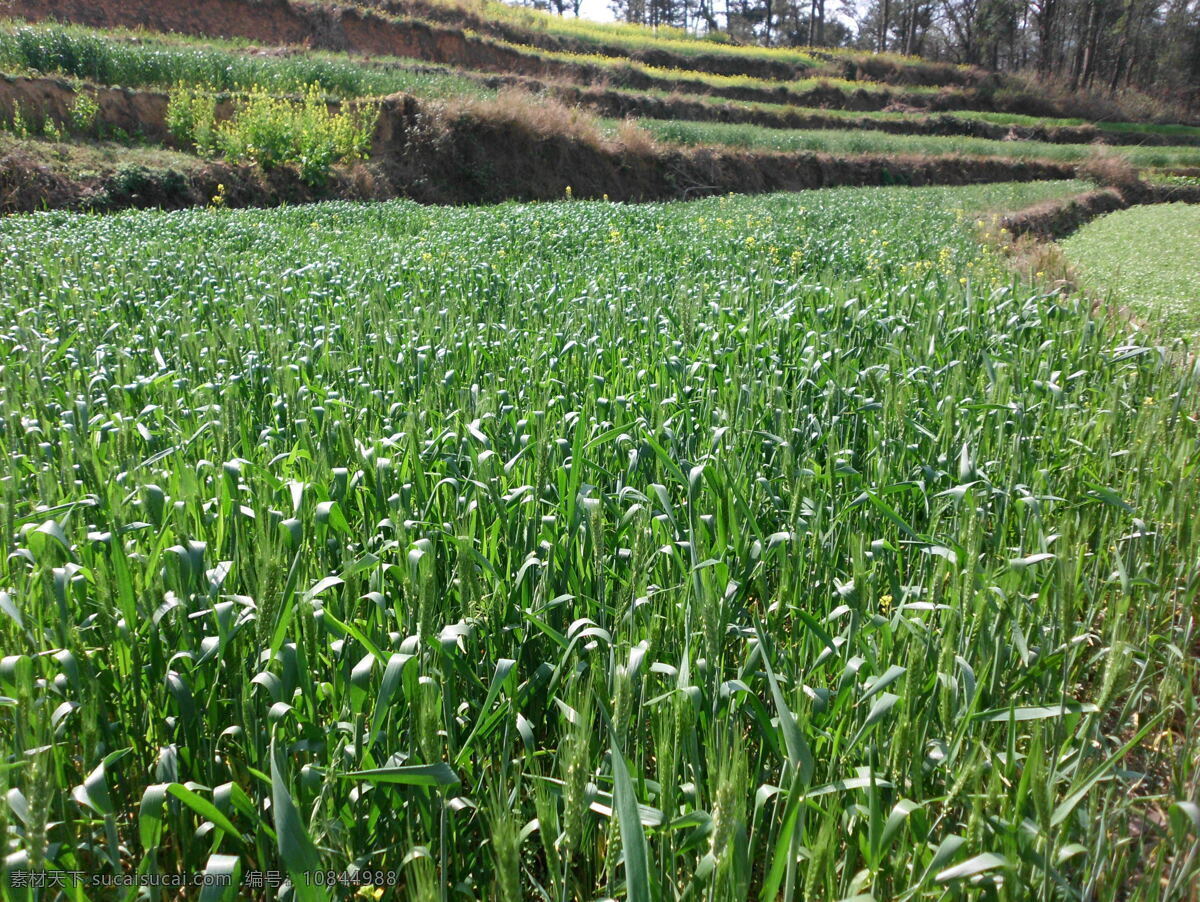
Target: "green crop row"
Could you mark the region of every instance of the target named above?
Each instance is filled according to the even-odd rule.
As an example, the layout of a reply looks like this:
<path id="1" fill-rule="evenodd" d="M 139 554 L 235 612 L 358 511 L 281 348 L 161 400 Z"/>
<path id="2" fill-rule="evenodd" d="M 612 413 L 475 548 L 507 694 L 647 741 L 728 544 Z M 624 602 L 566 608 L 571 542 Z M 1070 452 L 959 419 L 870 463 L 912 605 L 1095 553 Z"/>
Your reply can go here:
<path id="1" fill-rule="evenodd" d="M 975 119 L 1001 125 L 1019 125 L 1052 128 L 1078 126 L 1093 124 L 1101 130 L 1194 137 L 1200 136 L 1200 127 L 1170 124 L 1100 121 L 1092 122 L 1079 118 L 1061 118 L 1025 115 L 1013 113 L 989 112 L 959 109 L 935 112 L 865 111 L 798 107 L 787 104 L 761 103 L 732 101 L 717 97 L 708 96 L 695 98 L 716 106 L 725 106 L 784 114 L 791 112 L 820 115 L 835 118 L 889 121 L 909 121 L 942 115 L 952 116 L 956 119 Z M 669 96 L 666 92 L 646 92 L 659 98 Z"/>
<path id="2" fill-rule="evenodd" d="M 1006 113 L 974 111 L 954 111 L 953 116 L 964 118 L 973 118 L 1004 125 L 1012 124 L 1049 127 L 1064 126 L 1076 126 L 1088 124 L 1088 120 L 1077 118 L 1053 118 Z M 1145 123 L 1110 121 L 1096 121 L 1091 123 L 1105 131 L 1138 132 L 1166 135 L 1176 135 L 1193 137 L 1200 136 L 1200 127 L 1180 124 Z"/>
<path id="3" fill-rule="evenodd" d="M 251 53 L 236 43 L 139 35 L 135 41 L 131 32 L 105 32 L 74 26 L 24 25 L 0 31 L 0 69 L 63 75 L 105 84 L 132 87 L 165 87 L 183 83 L 226 91 L 267 90 L 277 92 L 302 92 L 314 83 L 332 97 L 366 97 L 405 92 L 428 98 L 486 95 L 490 93 L 468 78 L 423 66 L 419 61 L 396 59 L 386 66 L 364 66 L 345 55 L 306 52 L 281 55 Z"/>
<path id="4" fill-rule="evenodd" d="M 1095 147 L 1076 144 L 1056 144 L 1034 141 L 1008 141 L 959 136 L 898 135 L 868 130 L 797 130 L 775 129 L 752 125 L 672 120 L 646 120 L 638 123 L 659 140 L 682 145 L 721 145 L 757 150 L 794 152 L 814 151 L 838 154 L 861 153 L 934 155 L 955 154 L 1082 163 L 1095 153 Z M 1108 148 L 1111 153 L 1126 157 L 1137 167 L 1184 167 L 1200 165 L 1200 146 L 1147 146 L 1133 145 Z"/>

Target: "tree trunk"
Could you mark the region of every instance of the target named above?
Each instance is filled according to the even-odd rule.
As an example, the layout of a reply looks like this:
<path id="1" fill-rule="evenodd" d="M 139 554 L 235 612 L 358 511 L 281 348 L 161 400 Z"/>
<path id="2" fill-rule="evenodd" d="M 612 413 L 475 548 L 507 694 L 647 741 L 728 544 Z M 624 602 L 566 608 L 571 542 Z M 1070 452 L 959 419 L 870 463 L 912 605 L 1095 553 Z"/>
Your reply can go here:
<path id="1" fill-rule="evenodd" d="M 1133 25 L 1138 15 L 1136 0 L 1127 0 L 1125 7 L 1120 37 L 1118 43 L 1113 71 L 1109 83 L 1109 93 L 1115 93 L 1120 83 L 1126 65 L 1131 35 L 1133 31 Z"/>
<path id="2" fill-rule="evenodd" d="M 1095 71 L 1098 40 L 1100 28 L 1099 3 L 1094 0 L 1089 7 L 1087 38 L 1081 76 L 1081 84 L 1085 87 L 1089 87 L 1094 77 Z"/>
<path id="3" fill-rule="evenodd" d="M 716 32 L 720 30 L 712 8 L 708 0 L 700 0 L 698 9 L 698 13 L 705 23 L 707 28 L 711 32 Z"/>
<path id="4" fill-rule="evenodd" d="M 1053 68 L 1054 48 L 1054 34 L 1058 10 L 1058 0 L 1043 0 L 1037 11 L 1036 16 L 1038 35 L 1038 57 L 1037 68 L 1040 75 L 1047 76 Z"/>

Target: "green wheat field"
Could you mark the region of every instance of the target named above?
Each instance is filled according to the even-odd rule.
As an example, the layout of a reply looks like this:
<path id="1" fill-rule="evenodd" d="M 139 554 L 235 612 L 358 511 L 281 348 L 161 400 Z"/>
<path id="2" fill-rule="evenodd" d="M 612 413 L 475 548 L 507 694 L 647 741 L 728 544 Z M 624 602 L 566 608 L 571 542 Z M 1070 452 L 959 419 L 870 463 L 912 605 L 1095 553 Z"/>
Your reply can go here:
<path id="1" fill-rule="evenodd" d="M 1019 281 L 976 237 L 985 214 L 1080 191 L 1076 182 L 955 188 L 852 189 L 641 206 L 569 201 L 469 209 L 335 203 L 281 210 L 21 216 L 0 220 L 0 568 L 0 731 L 10 755 L 0 767 L 6 869 L 152 874 L 282 872 L 290 899 L 708 900 L 1181 899 L 1195 893 L 1200 809 L 1196 805 L 1200 453 L 1198 376 L 1184 348 L 1090 313 L 1087 303 Z M 312 879 L 328 869 L 359 876 L 356 887 L 326 888 Z M 139 898 L 66 887 L 60 898 Z M 200 899 L 232 899 L 249 890 L 208 886 Z M 13 887 L 8 898 L 53 898 Z"/>

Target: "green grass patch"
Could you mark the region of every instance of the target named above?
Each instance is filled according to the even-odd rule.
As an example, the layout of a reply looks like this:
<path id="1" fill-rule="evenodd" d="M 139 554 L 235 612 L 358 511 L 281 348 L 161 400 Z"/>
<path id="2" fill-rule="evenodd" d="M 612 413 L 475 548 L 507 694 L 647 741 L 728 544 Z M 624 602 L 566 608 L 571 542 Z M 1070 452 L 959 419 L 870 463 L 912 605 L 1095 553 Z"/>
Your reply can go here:
<path id="1" fill-rule="evenodd" d="M 1143 179 L 1154 183 L 1184 187 L 1200 187 L 1200 175 L 1182 175 L 1174 173 L 1150 170 L 1143 173 Z"/>
<path id="2" fill-rule="evenodd" d="M 202 166 L 203 161 L 196 156 L 159 147 L 133 145 L 111 141 L 54 141 L 39 137 L 19 138 L 0 129 L 0 156 L 14 154 L 31 159 L 56 171 L 75 177 L 112 172 L 123 166 L 137 166 L 154 169 L 173 169 L 184 171 Z"/>
<path id="3" fill-rule="evenodd" d="M 6 868 L 186 874 L 277 870 L 297 881 L 295 899 L 331 898 L 303 876 L 347 871 L 401 899 L 467 895 L 524 898 L 726 898 L 1044 898 L 1079 895 L 1112 902 L 1143 885 L 1157 898 L 1184 898 L 1197 879 L 1192 798 L 1197 742 L 1195 627 L 1189 608 L 1200 537 L 1194 525 L 1197 375 L 1091 317 L 1086 302 L 1021 285 L 974 236 L 974 210 L 1021 207 L 1080 186 L 1042 184 L 923 189 L 850 189 L 642 206 L 579 202 L 436 209 L 405 203 L 83 216 L 44 214 L 0 219 L 0 530 L 0 741 Z"/>
<path id="4" fill-rule="evenodd" d="M 817 151 L 837 154 L 866 153 L 933 155 L 956 154 L 1070 162 L 1084 161 L 1095 152 L 1090 146 L 1027 141 L 1006 141 L 957 136 L 930 136 L 896 135 L 868 130 L 801 130 L 773 129 L 754 125 L 647 119 L 639 123 L 658 139 L 675 144 L 690 145 L 711 144 L 758 150 L 781 151 Z M 1170 147 L 1125 146 L 1112 148 L 1111 153 L 1123 155 L 1137 166 L 1162 167 L 1200 165 L 1200 147 Z"/>
<path id="5" fill-rule="evenodd" d="M 134 87 L 167 87 L 183 83 L 226 91 L 250 91 L 257 88 L 280 93 L 302 93 L 314 83 L 332 97 L 368 97 L 403 92 L 430 99 L 464 96 L 479 97 L 494 93 L 450 70 L 429 69 L 416 60 L 387 59 L 363 66 L 347 55 L 308 51 L 282 54 L 248 53 L 245 43 L 139 34 L 126 31 L 101 31 L 75 26 L 23 25 L 0 31 L 0 68 L 11 71 L 55 74 L 87 80 L 101 84 Z"/>
<path id="6" fill-rule="evenodd" d="M 1048 127 L 1076 126 L 1091 124 L 1103 130 L 1118 132 L 1143 133 L 1166 135 L 1200 136 L 1200 127 L 1176 124 L 1120 122 L 1098 120 L 1092 122 L 1078 118 L 1057 118 L 977 111 L 956 111 L 952 114 L 961 118 L 972 118 L 999 124 L 1011 124 Z"/>
<path id="7" fill-rule="evenodd" d="M 1167 135 L 1184 135 L 1192 137 L 1200 136 L 1200 127 L 1180 124 L 1145 123 L 1113 122 L 1099 121 L 1095 123 L 1099 128 L 1113 131 L 1138 132 L 1143 132 Z"/>
<path id="8" fill-rule="evenodd" d="M 1193 339 L 1200 337 L 1200 205 L 1174 203 L 1138 206 L 1104 216 L 1088 224 L 1061 243 L 1068 260 L 1079 270 L 1085 287 L 1097 296 L 1127 307 L 1163 336 L 1184 335 Z"/>
<path id="9" fill-rule="evenodd" d="M 862 119 L 894 122 L 915 121 L 944 116 L 967 120 L 974 119 L 1000 125 L 1018 125 L 1054 128 L 1094 124 L 1102 130 L 1188 136 L 1200 136 L 1200 128 L 1187 126 L 1120 122 L 1101 122 L 1091 123 L 1081 118 L 1063 118 L 1032 116 L 1008 113 L 984 112 L 958 109 L 934 112 L 921 110 L 909 112 L 877 110 L 869 111 L 800 106 L 789 104 L 732 100 L 710 95 L 694 95 L 687 98 L 716 106 L 722 106 L 780 114 L 794 113 L 852 120 Z M 663 100 L 671 94 L 664 89 L 630 93 L 645 93 Z"/>

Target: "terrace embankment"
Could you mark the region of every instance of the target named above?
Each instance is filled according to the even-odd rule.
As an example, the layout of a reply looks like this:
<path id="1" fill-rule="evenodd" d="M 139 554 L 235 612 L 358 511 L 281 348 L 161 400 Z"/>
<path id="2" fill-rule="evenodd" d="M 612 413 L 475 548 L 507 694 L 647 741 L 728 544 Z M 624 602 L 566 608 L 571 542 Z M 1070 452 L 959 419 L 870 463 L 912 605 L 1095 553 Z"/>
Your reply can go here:
<path id="1" fill-rule="evenodd" d="M 819 74 L 854 80 L 866 80 L 901 85 L 940 86 L 972 86 L 988 77 L 986 70 L 947 63 L 896 59 L 869 53 L 855 55 L 808 51 L 814 61 L 806 65 L 784 59 L 746 53 L 706 51 L 674 52 L 658 46 L 634 47 L 578 38 L 479 15 L 464 5 L 452 5 L 432 0 L 358 0 L 361 5 L 377 8 L 392 15 L 414 18 L 464 28 L 508 42 L 551 51 L 590 54 L 627 59 L 659 68 L 682 69 L 721 75 L 741 75 L 770 80 L 786 80 Z M 694 46 L 701 49 L 705 45 L 697 41 Z"/>
<path id="2" fill-rule="evenodd" d="M 378 158 L 417 199 L 451 203 L 488 202 L 507 198 L 550 199 L 561 197 L 569 184 L 574 196 L 636 201 L 730 192 L 749 193 L 811 189 L 837 185 L 944 184 L 1070 178 L 1075 168 L 1057 163 L 958 157 L 892 157 L 881 155 L 834 156 L 818 153 L 761 153 L 704 147 L 686 150 L 633 141 L 633 145 L 594 140 L 541 127 L 518 112 L 501 111 L 444 116 L 424 127 L 418 117 L 415 127 L 402 136 L 406 144 L 383 149 Z"/>
<path id="3" fill-rule="evenodd" d="M 1098 217 L 1139 204 L 1179 202 L 1200 203 L 1200 187 L 1155 185 L 1137 182 L 1119 187 L 1106 187 L 1067 198 L 1049 201 L 1000 217 L 996 223 L 1015 238 L 1027 236 L 1039 241 L 1060 240 Z"/>
<path id="4" fill-rule="evenodd" d="M 462 28 L 510 43 L 556 52 L 591 54 L 615 58 L 625 58 L 648 65 L 665 68 L 679 68 L 719 75 L 741 75 L 772 80 L 787 80 L 803 76 L 810 67 L 783 60 L 756 56 L 698 52 L 685 54 L 672 52 L 653 47 L 631 49 L 627 47 L 526 28 L 514 23 L 481 16 L 466 7 L 422 0 L 360 0 L 360 5 L 376 8 L 390 15 L 427 21 L 450 27 Z"/>
<path id="5" fill-rule="evenodd" d="M 536 52 L 416 19 L 400 19 L 372 9 L 292 0 L 202 0 L 184 5 L 168 0 L 8 0 L 5 13 L 36 21 L 57 20 L 97 27 L 127 27 L 200 36 L 244 38 L 271 44 L 290 44 L 362 54 L 413 58 L 477 71 L 563 80 L 583 85 L 612 85 L 637 90 L 662 90 L 719 97 L 731 100 L 877 112 L 894 104 L 937 111 L 952 109 L 995 110 L 1049 116 L 1070 113 L 1049 100 L 1021 92 L 1003 96 L 993 75 L 964 85 L 942 85 L 942 91 L 912 90 L 875 83 L 852 89 L 821 82 L 801 91 L 789 84 L 719 83 L 707 82 L 690 57 L 682 57 L 667 68 L 695 73 L 695 77 L 647 71 L 626 55 L 626 65 L 609 65 L 544 57 Z M 838 62 L 832 75 L 858 77 L 875 73 L 874 66 L 893 65 L 885 60 L 864 59 L 852 64 L 853 72 Z"/>
<path id="6" fill-rule="evenodd" d="M 4 11 L 33 21 L 54 20 L 91 26 L 139 28 L 198 36 L 243 38 L 275 44 L 303 45 L 317 49 L 403 56 L 483 70 L 547 75 L 557 74 L 547 61 L 467 35 L 458 30 L 415 21 L 401 21 L 361 8 L 276 0 L 205 0 L 184 4 L 161 0 L 11 0 Z"/>
<path id="7" fill-rule="evenodd" d="M 233 205 L 264 205 L 329 197 L 408 197 L 428 203 L 462 203 L 561 198 L 569 184 L 575 197 L 602 197 L 627 201 L 690 197 L 733 191 L 743 193 L 818 188 L 838 185 L 957 184 L 1068 178 L 1075 172 L 1072 166 L 1046 162 L 960 157 L 833 156 L 819 153 L 761 153 L 702 147 L 689 149 L 663 147 L 635 130 L 620 140 L 607 140 L 564 107 L 548 113 L 546 106 L 497 102 L 462 106 L 424 106 L 414 98 L 401 94 L 382 99 L 369 164 L 342 172 L 322 189 L 303 188 L 285 169 L 260 178 L 252 168 L 198 160 L 195 169 L 162 175 L 170 190 L 155 187 L 155 173 L 144 173 L 135 191 L 118 179 L 117 191 L 104 175 L 77 180 L 18 155 L 0 162 L 0 211 L 28 210 L 47 206 L 110 209 L 126 206 L 185 206 L 208 203 L 218 182 L 231 186 L 226 201 Z M 160 92 L 86 87 L 100 106 L 96 126 L 102 134 L 118 130 L 170 146 L 174 145 L 167 124 L 168 96 Z M 17 102 L 32 115 L 66 121 L 78 90 L 65 80 L 7 77 L 0 79 L 0 116 L 9 115 Z M 231 106 L 218 107 L 218 118 L 229 116 Z"/>
<path id="8" fill-rule="evenodd" d="M 563 84 L 545 84 L 529 78 L 492 78 L 484 82 L 514 84 L 532 91 L 543 91 L 568 104 L 584 107 L 601 116 L 621 118 L 630 117 L 669 120 L 705 121 L 753 125 L 777 129 L 868 130 L 900 135 L 941 136 L 958 136 L 997 140 L 1030 141 L 1059 144 L 1092 144 L 1160 146 L 1200 145 L 1200 135 L 1167 135 L 1148 132 L 1106 130 L 1093 125 L 1059 126 L 1002 124 L 947 113 L 891 119 L 863 116 L 855 117 L 833 115 L 810 109 L 767 109 L 690 99 L 679 95 L 662 97 L 595 87 L 585 88 Z"/>
<path id="9" fill-rule="evenodd" d="M 597 55 L 665 69 L 783 81 L 815 74 L 901 85 L 969 87 L 989 78 L 983 70 L 940 63 L 897 61 L 864 54 L 860 57 L 829 57 L 810 64 L 746 53 L 675 52 L 656 46 L 633 48 L 578 39 L 479 16 L 469 10 L 415 0 L 367 0 L 359 4 L 306 3 L 301 0 L 203 0 L 183 5 L 165 0 L 11 0 L 9 13 L 35 19 L 51 18 L 102 27 L 119 26 L 305 44 L 326 49 L 403 55 L 476 68 L 487 66 L 502 71 L 548 70 L 558 68 L 551 61 L 498 45 L 497 41 L 543 51 Z"/>

